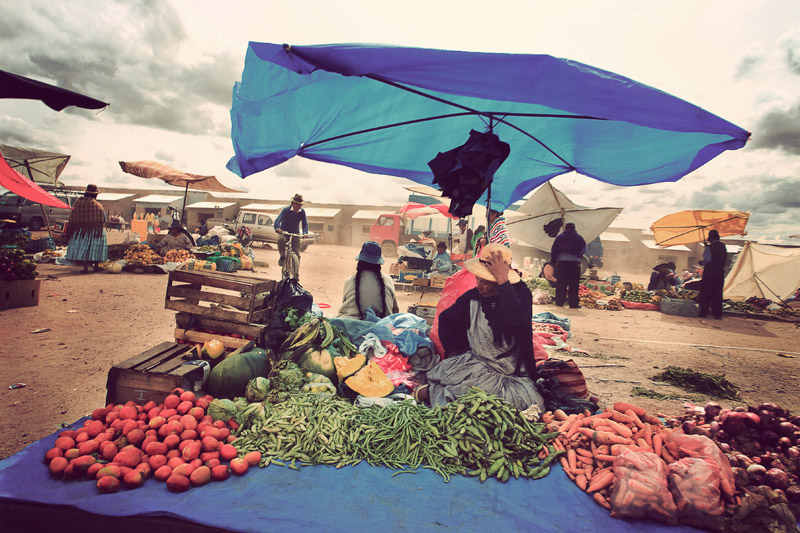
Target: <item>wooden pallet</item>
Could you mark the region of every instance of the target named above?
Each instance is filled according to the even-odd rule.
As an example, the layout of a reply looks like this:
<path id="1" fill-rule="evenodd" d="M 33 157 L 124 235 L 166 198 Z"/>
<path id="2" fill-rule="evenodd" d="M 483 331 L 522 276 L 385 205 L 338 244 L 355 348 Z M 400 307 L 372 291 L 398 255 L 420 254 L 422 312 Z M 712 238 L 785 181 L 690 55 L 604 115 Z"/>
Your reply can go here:
<path id="1" fill-rule="evenodd" d="M 251 278 L 226 273 L 207 271 L 190 271 L 176 270 L 170 272 L 165 301 L 166 308 L 210 319 L 241 324 L 266 324 L 272 317 L 277 286 L 277 281 Z"/>
<path id="2" fill-rule="evenodd" d="M 220 340 L 226 348 L 235 349 L 245 346 L 252 338 L 258 347 L 264 347 L 266 325 L 258 324 L 241 324 L 216 320 L 178 311 L 176 315 L 176 323 L 175 338 L 192 342 L 202 343 L 212 339 Z M 218 335 L 201 331 L 201 329 L 221 332 L 222 334 Z M 227 334 L 238 334 L 242 338 L 236 338 L 223 335 Z"/>
<path id="3" fill-rule="evenodd" d="M 184 365 L 191 358 L 187 356 L 194 347 L 168 342 L 164 342 L 121 363 L 113 365 L 108 374 L 106 404 L 112 403 L 117 404 L 132 400 L 142 405 L 150 400 L 160 403 L 173 390 L 178 387 L 191 390 L 194 381 L 202 380 L 203 368 L 196 365 Z"/>

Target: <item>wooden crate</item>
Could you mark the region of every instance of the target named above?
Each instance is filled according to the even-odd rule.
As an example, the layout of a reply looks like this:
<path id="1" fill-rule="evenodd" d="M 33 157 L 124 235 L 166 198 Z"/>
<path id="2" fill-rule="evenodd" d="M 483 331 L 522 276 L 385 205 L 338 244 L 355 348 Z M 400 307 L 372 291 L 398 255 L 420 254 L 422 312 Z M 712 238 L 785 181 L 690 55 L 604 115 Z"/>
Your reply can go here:
<path id="1" fill-rule="evenodd" d="M 446 282 L 447 278 L 447 276 L 434 276 L 430 278 L 430 286 L 434 288 L 443 288 Z"/>
<path id="2" fill-rule="evenodd" d="M 212 339 L 220 340 L 227 349 L 237 349 L 246 345 L 250 339 L 254 340 L 257 347 L 264 347 L 266 325 L 258 324 L 241 324 L 216 320 L 178 311 L 176 315 L 176 323 L 175 338 L 192 342 L 202 343 Z M 239 335 L 243 338 L 237 338 L 198 331 L 202 329 L 225 333 L 234 333 Z"/>
<path id="3" fill-rule="evenodd" d="M 170 342 L 164 342 L 121 363 L 113 365 L 108 374 L 106 403 L 124 403 L 131 400 L 143 405 L 151 400 L 160 403 L 176 386 L 190 391 L 194 381 L 203 380 L 203 367 L 196 365 L 184 365 L 189 359 L 188 354 L 192 351 L 193 347 Z"/>
<path id="4" fill-rule="evenodd" d="M 165 307 L 171 309 L 210 319 L 241 324 L 266 323 L 271 319 L 274 308 L 274 303 L 278 281 L 250 278 L 226 273 L 207 271 L 191 271 L 175 270 L 170 273 L 166 292 Z"/>

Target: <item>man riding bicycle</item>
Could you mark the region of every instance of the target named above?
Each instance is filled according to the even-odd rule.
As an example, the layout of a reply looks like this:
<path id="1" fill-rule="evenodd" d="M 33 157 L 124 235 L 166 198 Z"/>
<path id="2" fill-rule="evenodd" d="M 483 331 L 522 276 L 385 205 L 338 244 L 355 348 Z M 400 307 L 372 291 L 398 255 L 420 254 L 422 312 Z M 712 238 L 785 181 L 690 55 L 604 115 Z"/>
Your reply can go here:
<path id="1" fill-rule="evenodd" d="M 308 225 L 305 211 L 302 209 L 303 197 L 299 194 L 295 194 L 291 201 L 291 205 L 284 208 L 275 220 L 274 225 L 275 230 L 279 235 L 277 244 L 280 255 L 278 265 L 283 266 L 285 258 L 285 251 L 288 238 L 283 234 L 284 232 L 304 235 L 308 235 Z M 300 238 L 292 238 L 292 250 L 299 258 L 300 246 Z M 302 223 L 302 232 L 299 230 Z"/>

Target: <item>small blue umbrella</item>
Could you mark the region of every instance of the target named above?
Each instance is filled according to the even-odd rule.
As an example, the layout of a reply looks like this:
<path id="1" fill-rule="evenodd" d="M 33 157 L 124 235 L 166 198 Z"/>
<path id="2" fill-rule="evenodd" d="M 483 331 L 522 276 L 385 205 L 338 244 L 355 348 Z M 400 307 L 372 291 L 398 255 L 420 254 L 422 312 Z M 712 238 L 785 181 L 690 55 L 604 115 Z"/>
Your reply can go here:
<path id="1" fill-rule="evenodd" d="M 425 185 L 434 185 L 436 177 L 427 164 L 439 154 L 463 145 L 473 131 L 493 134 L 510 147 L 510 154 L 494 172 L 491 188 L 480 197 L 484 201 L 491 192 L 491 208 L 501 210 L 553 177 L 573 171 L 610 184 L 631 186 L 678 180 L 723 152 L 743 147 L 751 135 L 746 130 L 681 99 L 619 75 L 577 62 L 545 55 L 481 53 L 360 44 L 297 46 L 250 42 L 241 81 L 234 84 L 231 115 L 234 154 L 227 168 L 244 178 L 297 156 L 345 166 L 372 173 L 403 177 Z"/>

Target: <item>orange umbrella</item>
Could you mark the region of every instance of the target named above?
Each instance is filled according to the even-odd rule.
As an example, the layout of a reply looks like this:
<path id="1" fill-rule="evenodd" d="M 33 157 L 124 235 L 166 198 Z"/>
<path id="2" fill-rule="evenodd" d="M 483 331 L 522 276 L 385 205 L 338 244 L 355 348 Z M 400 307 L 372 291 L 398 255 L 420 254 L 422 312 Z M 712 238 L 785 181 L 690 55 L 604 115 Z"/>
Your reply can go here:
<path id="1" fill-rule="evenodd" d="M 158 178 L 168 184 L 185 188 L 183 207 L 181 211 L 181 220 L 183 220 L 183 213 L 185 206 L 188 189 L 212 192 L 243 192 L 223 185 L 213 176 L 207 176 L 192 174 L 180 171 L 163 164 L 153 161 L 144 161 L 124 162 L 120 161 L 119 164 L 124 172 L 143 178 Z"/>
<path id="2" fill-rule="evenodd" d="M 704 242 L 707 238 L 709 230 L 717 230 L 721 237 L 733 235 L 746 235 L 745 228 L 750 215 L 748 212 L 716 210 L 687 210 L 667 215 L 652 224 L 651 228 L 657 245 L 666 247 Z"/>

